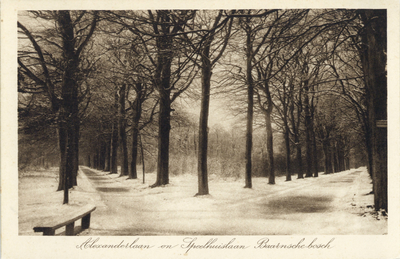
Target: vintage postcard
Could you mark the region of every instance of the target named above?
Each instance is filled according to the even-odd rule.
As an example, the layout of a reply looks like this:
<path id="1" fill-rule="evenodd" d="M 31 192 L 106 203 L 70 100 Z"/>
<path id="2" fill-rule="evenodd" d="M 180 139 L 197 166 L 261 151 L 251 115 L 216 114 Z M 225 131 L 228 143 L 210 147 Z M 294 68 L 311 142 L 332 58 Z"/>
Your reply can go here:
<path id="1" fill-rule="evenodd" d="M 91 1 L 5 0 L 1 7 L 1 100 L 2 258 L 366 258 L 400 258 L 399 98 L 399 1 L 250 1 Z"/>

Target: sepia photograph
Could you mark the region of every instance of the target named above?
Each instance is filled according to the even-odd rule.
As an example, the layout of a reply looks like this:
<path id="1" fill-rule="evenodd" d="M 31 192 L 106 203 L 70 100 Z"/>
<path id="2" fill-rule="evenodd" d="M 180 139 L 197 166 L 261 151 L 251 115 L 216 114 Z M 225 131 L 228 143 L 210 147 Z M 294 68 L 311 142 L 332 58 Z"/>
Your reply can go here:
<path id="1" fill-rule="evenodd" d="M 350 7 L 269 7 L 267 3 L 258 3 L 257 7 L 242 5 L 169 5 L 134 7 L 132 3 L 117 7 L 106 5 L 63 6 L 60 2 L 47 8 L 32 4 L 14 9 L 11 37 L 2 28 L 2 46 L 5 38 L 12 38 L 10 51 L 2 49 L 2 93 L 2 247 L 4 258 L 36 258 L 99 257 L 177 258 L 189 256 L 196 258 L 400 258 L 398 149 L 399 129 L 398 100 L 399 27 L 389 24 L 394 13 L 398 13 L 398 3 L 388 1 L 385 5 Z M 17 248 L 22 239 L 36 252 L 24 253 Z M 3 247 L 13 239 L 15 249 Z M 4 241 L 4 227 L 11 240 Z M 17 4 L 9 0 L 6 8 Z"/>

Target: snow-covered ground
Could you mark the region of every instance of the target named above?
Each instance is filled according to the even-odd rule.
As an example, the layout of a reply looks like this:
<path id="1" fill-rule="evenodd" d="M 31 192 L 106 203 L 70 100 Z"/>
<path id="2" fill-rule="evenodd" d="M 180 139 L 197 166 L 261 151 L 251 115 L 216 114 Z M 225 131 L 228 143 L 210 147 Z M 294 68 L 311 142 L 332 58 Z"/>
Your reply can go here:
<path id="1" fill-rule="evenodd" d="M 79 186 L 70 191 L 70 205 L 62 205 L 62 192 L 56 192 L 57 184 L 57 167 L 44 171 L 34 171 L 22 173 L 19 178 L 19 235 L 42 235 L 33 231 L 34 225 L 46 218 L 56 215 L 59 208 L 67 206 L 74 207 L 89 203 L 96 205 L 97 209 L 92 214 L 91 228 L 80 235 L 116 236 L 127 235 L 278 235 L 332 235 L 339 234 L 364 235 L 388 234 L 387 217 L 373 212 L 373 195 L 369 194 L 372 189 L 371 181 L 365 167 L 328 175 L 321 174 L 318 178 L 297 179 L 294 175 L 292 181 L 286 182 L 284 177 L 276 177 L 276 185 L 269 185 L 266 178 L 253 178 L 253 189 L 244 189 L 244 179 L 220 178 L 213 174 L 209 176 L 210 195 L 193 197 L 197 191 L 197 177 L 194 173 L 170 177 L 170 184 L 163 187 L 152 188 L 148 187 L 155 182 L 155 173 L 146 174 L 144 185 L 140 173 L 139 179 L 131 180 L 81 166 L 78 179 Z"/>

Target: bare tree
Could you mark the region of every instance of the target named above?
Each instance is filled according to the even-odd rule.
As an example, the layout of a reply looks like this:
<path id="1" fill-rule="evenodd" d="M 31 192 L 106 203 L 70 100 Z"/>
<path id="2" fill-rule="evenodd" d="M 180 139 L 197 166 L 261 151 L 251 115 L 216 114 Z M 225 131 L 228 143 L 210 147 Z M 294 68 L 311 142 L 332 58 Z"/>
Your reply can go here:
<path id="1" fill-rule="evenodd" d="M 360 54 L 365 78 L 366 94 L 366 100 L 368 115 L 368 125 L 371 133 L 367 136 L 370 146 L 372 155 L 371 168 L 373 177 L 375 210 L 381 209 L 388 210 L 387 181 L 387 130 L 385 122 L 387 121 L 387 79 L 386 75 L 387 49 L 387 15 L 386 10 L 361 10 L 357 11 L 364 26 L 359 32 L 361 38 L 360 45 Z"/>
<path id="2" fill-rule="evenodd" d="M 23 34 L 28 38 L 37 56 L 34 58 L 40 63 L 40 71 L 32 70 L 26 62 L 26 58 L 20 56 L 18 62 L 21 73 L 28 77 L 35 82 L 38 87 L 44 89 L 52 105 L 53 112 L 58 114 L 58 126 L 60 153 L 61 160 L 60 165 L 60 178 L 58 190 L 64 190 L 64 199 L 63 203 L 68 203 L 68 189 L 76 183 L 76 176 L 78 168 L 79 132 L 80 125 L 79 114 L 79 101 L 80 83 L 85 75 L 84 70 L 82 70 L 82 61 L 85 49 L 88 44 L 97 24 L 97 12 L 93 12 L 79 11 L 75 12 L 69 11 L 51 11 L 47 12 L 32 12 L 36 19 L 44 19 L 49 21 L 49 26 L 54 26 L 53 37 L 43 40 L 47 46 L 50 45 L 58 50 L 58 56 L 60 63 L 55 67 L 59 69 L 59 78 L 52 77 L 52 72 L 55 66 L 50 65 L 54 56 L 45 50 L 45 44 L 39 45 L 43 38 L 34 34 L 20 22 L 18 22 L 18 27 Z"/>

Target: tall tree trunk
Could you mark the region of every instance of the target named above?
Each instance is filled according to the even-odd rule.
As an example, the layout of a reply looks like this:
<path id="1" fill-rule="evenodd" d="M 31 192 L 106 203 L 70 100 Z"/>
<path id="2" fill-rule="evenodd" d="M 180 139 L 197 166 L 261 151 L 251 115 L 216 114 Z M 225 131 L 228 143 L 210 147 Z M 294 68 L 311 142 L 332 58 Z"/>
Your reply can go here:
<path id="1" fill-rule="evenodd" d="M 318 157 L 317 148 L 316 135 L 314 131 L 313 132 L 313 137 L 312 135 L 313 145 L 313 175 L 314 177 L 318 177 L 318 172 L 319 168 Z"/>
<path id="2" fill-rule="evenodd" d="M 94 154 L 94 167 L 92 168 L 96 169 L 99 169 L 100 159 L 100 154 L 99 143 L 96 143 L 96 146 Z"/>
<path id="3" fill-rule="evenodd" d="M 372 142 L 371 133 L 371 129 L 369 125 L 367 125 L 366 127 L 365 136 L 366 134 L 365 141 L 366 146 L 367 160 L 368 164 L 367 166 L 368 172 L 372 180 L 373 178 L 373 158 L 372 145 L 371 140 Z"/>
<path id="4" fill-rule="evenodd" d="M 169 136 L 171 127 L 170 124 L 170 115 L 171 109 L 170 96 L 169 98 L 170 90 L 165 89 L 160 92 L 160 96 L 159 121 L 158 126 L 159 130 L 158 137 L 158 152 L 157 175 L 156 183 L 151 186 L 154 187 L 165 185 L 169 183 Z"/>
<path id="5" fill-rule="evenodd" d="M 322 139 L 322 147 L 324 154 L 324 173 L 327 174 L 328 174 L 328 166 L 329 168 L 328 163 L 329 165 L 328 160 L 328 149 L 327 144 L 325 139 Z"/>
<path id="6" fill-rule="evenodd" d="M 145 182 L 145 161 L 143 147 L 143 139 L 141 135 L 141 134 L 139 135 L 140 141 L 140 145 L 141 155 L 142 165 L 142 169 L 143 185 Z"/>
<path id="7" fill-rule="evenodd" d="M 290 144 L 289 131 L 287 123 L 286 123 L 284 135 L 285 139 L 286 155 L 286 181 L 291 181 L 291 166 L 290 149 Z"/>
<path id="8" fill-rule="evenodd" d="M 303 166 L 302 155 L 302 151 L 301 146 L 299 142 L 296 142 L 296 160 L 298 168 L 297 167 L 298 172 L 298 176 L 297 179 L 302 179 L 304 178 L 303 173 Z M 296 138 L 295 139 L 296 141 Z"/>
<path id="9" fill-rule="evenodd" d="M 73 123 L 73 119 L 71 115 L 67 120 L 68 123 L 67 128 L 68 141 L 67 150 L 67 166 L 66 171 L 68 175 L 67 177 L 68 181 L 67 183 L 68 189 L 73 187 L 74 177 L 75 176 L 76 178 L 76 171 L 73 171 L 76 169 L 75 164 L 76 157 L 75 140 L 75 131 Z"/>
<path id="10" fill-rule="evenodd" d="M 139 131 L 137 126 L 135 125 L 138 125 L 134 123 L 133 127 L 132 136 L 132 141 L 131 160 L 131 168 L 129 176 L 129 179 L 137 179 L 137 163 L 138 145 L 138 137 Z"/>
<path id="11" fill-rule="evenodd" d="M 87 158 L 86 166 L 91 167 L 92 166 L 91 161 L 92 163 L 91 158 L 91 154 L 89 154 L 88 153 Z"/>
<path id="12" fill-rule="evenodd" d="M 212 72 L 213 64 L 218 61 L 227 46 L 232 24 L 232 19 L 230 22 L 228 31 L 223 42 L 222 48 L 220 50 L 219 55 L 218 53 L 212 62 L 210 52 L 212 41 L 213 43 L 215 30 L 222 16 L 222 12 L 220 11 L 214 21 L 214 23 L 209 35 L 208 35 L 203 38 L 204 44 L 200 51 L 202 76 L 201 81 L 202 85 L 201 106 L 199 126 L 199 139 L 198 162 L 198 193 L 195 195 L 205 195 L 209 194 L 208 181 L 207 156 L 208 142 L 208 120 L 209 112 L 210 92 Z M 219 147 L 217 147 L 217 158 L 218 156 L 218 151 Z"/>
<path id="13" fill-rule="evenodd" d="M 336 153 L 334 140 L 333 139 L 330 143 L 330 148 L 331 162 L 332 172 L 335 173 L 337 169 L 336 168 L 335 159 Z"/>
<path id="14" fill-rule="evenodd" d="M 64 190 L 64 186 L 69 185 L 65 182 L 68 181 L 68 175 L 66 171 L 67 167 L 67 152 L 68 142 L 67 127 L 67 123 L 63 108 L 61 108 L 58 125 L 59 141 L 60 157 L 59 178 L 59 183 L 57 191 L 58 191 Z M 68 191 L 64 197 L 64 203 L 68 203 Z"/>
<path id="15" fill-rule="evenodd" d="M 273 144 L 273 135 L 272 131 L 271 114 L 272 113 L 268 112 L 265 115 L 266 128 L 267 136 L 267 158 L 269 170 L 269 178 L 268 183 L 271 184 L 275 184 L 275 178 L 274 163 Z"/>
<path id="16" fill-rule="evenodd" d="M 117 92 L 115 92 L 114 99 L 114 113 L 115 115 L 113 119 L 112 131 L 111 142 L 111 150 L 110 169 L 110 173 L 112 174 L 116 174 L 119 172 L 117 171 L 118 165 L 118 149 L 119 143 L 118 122 L 118 96 Z"/>
<path id="17" fill-rule="evenodd" d="M 292 181 L 291 176 L 292 172 L 291 167 L 291 156 L 290 137 L 289 116 L 292 111 L 293 108 L 291 103 L 293 98 L 294 86 L 292 82 L 289 82 L 290 88 L 287 90 L 285 86 L 283 88 L 283 97 L 284 97 L 282 101 L 283 109 L 283 117 L 282 117 L 284 125 L 285 150 L 286 152 L 286 181 Z"/>
<path id="18" fill-rule="evenodd" d="M 169 155 L 170 131 L 171 127 L 170 122 L 171 105 L 170 92 L 170 82 L 171 70 L 172 54 L 166 55 L 169 53 L 163 53 L 160 58 L 158 62 L 159 66 L 156 73 L 160 74 L 159 78 L 161 79 L 159 87 L 159 98 L 160 102 L 159 107 L 158 138 L 158 149 L 157 172 L 157 177 L 156 181 L 151 187 L 155 187 L 164 185 L 169 184 Z M 163 46 L 161 49 L 163 50 L 171 46 L 173 40 L 168 38 L 163 42 Z"/>
<path id="19" fill-rule="evenodd" d="M 171 100 L 170 96 L 171 90 L 171 66 L 174 55 L 172 50 L 173 44 L 173 36 L 169 35 L 171 29 L 169 25 L 164 24 L 162 29 L 163 31 L 163 36 L 157 37 L 156 42 L 158 51 L 157 56 L 157 65 L 155 73 L 155 80 L 157 89 L 159 93 L 159 110 L 158 133 L 158 148 L 157 171 L 156 182 L 150 187 L 155 187 L 165 185 L 169 183 L 169 155 L 170 131 L 171 127 L 170 123 L 171 109 Z M 170 18 L 167 11 L 162 13 L 160 17 L 161 21 L 160 22 L 170 23 Z"/>
<path id="20" fill-rule="evenodd" d="M 99 156 L 98 147 L 97 144 L 95 148 L 94 147 L 93 158 L 93 167 L 91 168 L 97 169 L 98 167 L 98 160 Z"/>
<path id="21" fill-rule="evenodd" d="M 202 85 L 201 104 L 200 118 L 199 125 L 199 138 L 198 145 L 199 143 L 198 154 L 198 193 L 195 195 L 205 195 L 209 194 L 208 181 L 207 159 L 208 139 L 208 119 L 209 113 L 210 91 L 211 75 L 212 77 L 211 67 L 210 56 L 209 58 L 210 50 L 210 40 L 206 40 L 206 45 L 203 50 L 201 54 L 202 68 L 201 66 L 202 76 L 201 81 Z"/>
<path id="22" fill-rule="evenodd" d="M 291 123 L 295 145 L 296 153 L 297 175 L 297 179 L 303 179 L 303 173 L 302 156 L 302 152 L 300 142 L 300 135 L 299 131 L 300 127 L 302 110 L 303 109 L 302 100 L 302 89 L 303 88 L 299 87 L 297 108 L 297 112 L 296 117 L 294 113 L 295 109 L 295 101 L 291 99 L 290 107 L 289 105 L 290 113 L 289 112 Z"/>
<path id="23" fill-rule="evenodd" d="M 105 147 L 105 160 L 104 171 L 110 171 L 110 157 L 111 151 L 110 153 L 111 146 L 110 148 L 111 142 L 111 138 L 109 133 L 106 134 Z"/>
<path id="24" fill-rule="evenodd" d="M 101 136 L 99 139 L 99 157 L 98 170 L 104 170 L 105 164 L 106 148 L 106 144 L 103 138 Z"/>
<path id="25" fill-rule="evenodd" d="M 198 158 L 198 191 L 197 195 L 205 195 L 209 194 L 208 183 L 207 157 L 208 137 L 208 120 L 209 110 L 210 88 L 210 82 L 206 83 L 203 81 L 207 81 L 206 77 L 210 77 L 212 75 L 205 75 L 203 70 L 202 79 L 202 90 L 200 120 L 199 125 Z"/>
<path id="26" fill-rule="evenodd" d="M 298 127 L 296 127 L 296 122 L 295 122 L 293 113 L 292 111 L 291 115 L 293 132 L 295 149 L 296 149 L 296 158 L 295 156 L 297 167 L 297 179 L 304 179 L 303 174 L 302 155 L 302 149 L 301 149 L 299 133 Z"/>
<path id="27" fill-rule="evenodd" d="M 340 138 L 339 137 L 338 144 L 338 150 L 337 155 L 338 153 L 338 163 L 339 171 L 344 171 L 345 169 L 345 161 L 344 154 L 345 152 L 344 147 L 344 143 L 342 139 Z"/>
<path id="28" fill-rule="evenodd" d="M 95 29 L 97 21 L 97 16 L 96 14 L 90 26 L 87 27 L 90 31 L 86 36 L 81 38 L 75 35 L 74 28 L 76 24 L 71 18 L 70 11 L 56 11 L 54 17 L 56 29 L 56 35 L 62 38 L 58 46 L 61 51 L 59 67 L 62 72 L 60 81 L 61 89 L 61 93 L 54 90 L 54 83 L 43 54 L 44 53 L 32 34 L 23 25 L 18 22 L 18 26 L 30 40 L 38 56 L 37 60 L 42 68 L 42 74 L 38 76 L 45 79 L 43 81 L 31 72 L 28 76 L 37 81 L 42 81 L 41 85 L 45 90 L 50 100 L 53 112 L 58 113 L 58 117 L 60 152 L 61 159 L 60 166 L 60 183 L 58 187 L 59 190 L 64 189 L 64 203 L 68 203 L 69 199 L 68 194 L 68 189 L 77 184 L 76 179 L 79 162 L 79 127 L 80 123 L 78 111 L 79 111 L 78 86 L 80 79 L 79 70 L 80 54 L 92 35 Z M 77 44 L 78 37 L 80 44 Z M 19 62 L 22 67 L 24 65 Z"/>
<path id="29" fill-rule="evenodd" d="M 76 163 L 76 145 L 78 145 L 76 135 L 80 133 L 75 131 L 80 129 L 76 127 L 76 123 L 78 123 L 78 105 L 77 88 L 75 75 L 78 67 L 79 60 L 75 52 L 75 42 L 73 26 L 69 12 L 70 11 L 59 11 L 57 20 L 60 30 L 63 42 L 62 46 L 63 52 L 63 57 L 66 61 L 62 78 L 62 96 L 60 116 L 60 147 L 62 160 L 60 172 L 65 175 L 60 175 L 60 183 L 64 179 L 62 187 L 64 191 L 64 204 L 69 202 L 68 191 L 73 185 L 73 180 L 77 173 L 75 170 L 77 169 Z"/>
<path id="30" fill-rule="evenodd" d="M 387 121 L 387 87 L 386 66 L 387 59 L 386 55 L 387 51 L 387 10 L 360 10 L 359 13 L 364 27 L 360 34 L 361 36 L 362 48 L 360 52 L 364 75 L 365 75 L 366 97 L 367 110 L 368 114 L 368 125 L 370 130 L 369 143 L 370 144 L 371 160 L 370 164 L 373 177 L 374 198 L 375 210 L 381 209 L 388 210 L 387 183 L 387 129 L 384 123 L 380 123 Z"/>
<path id="31" fill-rule="evenodd" d="M 268 167 L 269 177 L 268 184 L 275 184 L 275 174 L 274 161 L 273 144 L 273 140 L 272 123 L 271 116 L 273 109 L 274 105 L 270 91 L 269 85 L 269 81 L 267 80 L 266 79 L 262 88 L 265 94 L 267 107 L 260 105 L 264 113 L 265 119 L 266 128 L 267 148 L 267 157 Z M 270 67 L 272 68 L 272 62 Z"/>
<path id="32" fill-rule="evenodd" d="M 334 156 L 333 155 L 334 160 L 334 172 L 340 172 L 339 162 L 338 155 L 338 148 L 336 140 L 335 143 L 333 147 L 334 147 L 334 152 L 333 150 Z"/>
<path id="33" fill-rule="evenodd" d="M 332 159 L 331 154 L 330 140 L 328 139 L 328 135 L 324 140 L 323 138 L 323 142 L 324 160 L 325 174 L 328 174 L 333 173 L 332 161 L 330 160 Z"/>
<path id="34" fill-rule="evenodd" d="M 119 144 L 118 135 L 118 127 L 116 123 L 114 123 L 112 130 L 111 150 L 110 167 L 110 172 L 111 174 L 115 174 L 117 173 L 118 161 L 118 148 Z"/>
<path id="35" fill-rule="evenodd" d="M 73 172 L 72 179 L 71 181 L 73 186 L 77 186 L 77 176 L 79 168 L 79 148 L 80 128 L 80 121 L 78 117 L 78 102 L 76 105 L 76 114 L 74 120 L 74 145 L 73 143 L 74 149 L 73 168 Z"/>
<path id="36" fill-rule="evenodd" d="M 251 33 L 247 32 L 246 49 L 246 69 L 247 91 L 247 113 L 246 134 L 246 138 L 245 161 L 245 188 L 252 188 L 252 156 L 253 134 L 253 120 L 254 98 L 254 86 L 252 74 L 252 67 L 253 69 L 252 63 L 253 55 L 252 51 L 253 49 Z"/>
<path id="37" fill-rule="evenodd" d="M 132 116 L 133 125 L 132 126 L 132 140 L 131 161 L 131 168 L 129 176 L 129 179 L 137 179 L 137 163 L 138 147 L 139 127 L 139 123 L 141 116 L 141 108 L 142 102 L 141 104 L 142 96 L 141 97 L 142 90 L 141 83 L 137 83 L 139 84 L 136 84 L 136 98 L 132 106 L 133 111 Z"/>
<path id="38" fill-rule="evenodd" d="M 350 158 L 351 157 L 347 156 L 345 158 L 345 170 L 350 170 Z"/>
<path id="39" fill-rule="evenodd" d="M 129 174 L 128 157 L 127 141 L 126 128 L 126 119 L 125 104 L 126 88 L 126 84 L 123 84 L 120 90 L 119 95 L 119 133 L 121 144 L 122 157 L 123 159 L 121 167 L 121 171 L 120 176 L 126 176 Z"/>
<path id="40" fill-rule="evenodd" d="M 310 110 L 310 106 L 308 94 L 309 92 L 308 82 L 307 79 L 304 83 L 304 87 L 305 93 L 304 98 L 304 102 L 305 122 L 304 120 L 305 126 L 305 131 L 306 153 L 306 173 L 305 177 L 312 177 L 313 160 L 312 143 L 312 126 Z"/>

